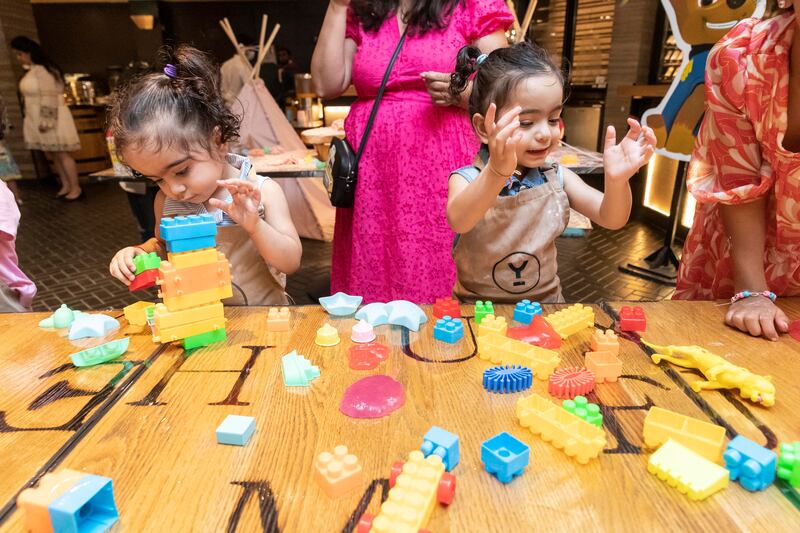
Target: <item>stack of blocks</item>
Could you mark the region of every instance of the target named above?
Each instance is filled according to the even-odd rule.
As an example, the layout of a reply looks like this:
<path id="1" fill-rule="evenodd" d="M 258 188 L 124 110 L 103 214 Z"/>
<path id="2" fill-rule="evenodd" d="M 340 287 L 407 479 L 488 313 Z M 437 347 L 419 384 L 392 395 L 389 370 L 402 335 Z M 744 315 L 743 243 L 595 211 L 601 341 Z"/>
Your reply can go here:
<path id="1" fill-rule="evenodd" d="M 216 250 L 216 226 L 213 215 L 207 214 L 162 219 L 160 226 L 160 235 L 167 243 L 168 259 L 160 264 L 157 283 L 160 287 L 159 297 L 163 298 L 163 304 L 157 304 L 153 313 L 154 320 L 153 339 L 157 342 L 168 342 L 182 339 L 184 349 L 191 349 L 226 340 L 224 309 L 221 300 L 232 296 L 230 266 L 224 254 Z"/>

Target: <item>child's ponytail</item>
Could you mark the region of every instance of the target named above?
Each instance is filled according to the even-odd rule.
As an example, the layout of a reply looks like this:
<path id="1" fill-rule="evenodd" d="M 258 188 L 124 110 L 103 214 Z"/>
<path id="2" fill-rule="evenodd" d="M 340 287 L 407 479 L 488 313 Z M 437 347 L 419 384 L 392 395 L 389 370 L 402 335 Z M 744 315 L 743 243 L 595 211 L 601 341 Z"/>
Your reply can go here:
<path id="1" fill-rule="evenodd" d="M 461 48 L 458 53 L 456 61 L 455 71 L 451 76 L 449 88 L 450 93 L 454 96 L 460 95 L 466 88 L 473 73 L 477 70 L 478 64 L 478 59 L 482 54 L 481 50 L 477 47 L 468 45 Z"/>

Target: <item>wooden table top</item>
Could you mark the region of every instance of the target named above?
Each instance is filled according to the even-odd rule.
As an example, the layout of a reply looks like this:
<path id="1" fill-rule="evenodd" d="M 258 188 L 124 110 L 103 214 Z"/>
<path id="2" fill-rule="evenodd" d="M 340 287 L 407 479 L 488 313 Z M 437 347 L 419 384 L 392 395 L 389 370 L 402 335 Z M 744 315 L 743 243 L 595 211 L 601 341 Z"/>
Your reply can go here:
<path id="1" fill-rule="evenodd" d="M 772 374 L 778 396 L 774 408 L 756 406 L 727 391 L 692 392 L 687 384 L 696 377 L 691 371 L 652 364 L 636 338 L 622 341 L 623 375 L 617 383 L 599 384 L 589 399 L 602 405 L 608 443 L 601 456 L 584 467 L 519 425 L 513 411 L 517 399 L 529 393 L 494 395 L 483 390 L 481 377 L 489 363 L 475 357 L 474 321 L 469 317 L 466 337 L 453 346 L 434 341 L 430 321 L 417 334 L 393 325 L 376 328 L 379 341 L 391 347 L 390 358 L 373 371 L 352 371 L 346 362 L 352 318 L 329 318 L 320 307 L 293 307 L 290 333 L 267 333 L 264 308 L 228 308 L 228 341 L 185 355 L 179 345 L 155 346 L 147 332 L 129 325 L 117 312 L 123 327 L 106 338 L 131 336 L 130 348 L 121 361 L 76 370 L 67 355 L 101 340 L 69 341 L 57 332 L 36 327 L 43 314 L 0 315 L 0 531 L 23 531 L 23 514 L 14 506 L 17 494 L 47 472 L 70 468 L 112 478 L 120 516 L 119 531 L 326 531 L 349 530 L 363 511 L 377 512 L 392 463 L 418 448 L 429 426 L 438 425 L 460 435 L 461 461 L 454 471 L 458 486 L 453 504 L 435 509 L 427 528 L 433 532 L 494 531 L 797 531 L 800 518 L 798 493 L 782 481 L 761 493 L 748 493 L 736 483 L 702 502 L 693 502 L 646 471 L 649 452 L 643 448 L 642 429 L 647 408 L 656 405 L 724 425 L 730 438 L 739 433 L 773 449 L 779 442 L 800 441 L 800 389 L 800 344 L 787 336 L 775 343 L 746 336 L 721 325 L 726 308 L 707 303 L 668 301 L 642 304 L 648 317 L 646 340 L 661 344 L 699 344 L 758 374 Z M 363 376 L 380 373 L 395 377 L 406 389 L 406 405 L 386 418 L 368 420 L 349 419 L 338 410 L 344 388 Z M 314 458 L 345 443 L 364 465 L 363 487 L 334 501 L 325 496 L 312 477 Z M 506 486 L 485 472 L 480 460 L 480 443 L 501 431 L 508 431 L 531 446 L 531 462 L 524 474 Z M 284 388 L 279 357 L 294 349 L 320 367 L 321 375 L 308 389 Z M 214 430 L 229 413 L 256 417 L 256 432 L 246 447 L 217 445 Z M 592 330 L 587 329 L 562 343 L 560 367 L 581 365 Z M 334 348 L 314 345 L 315 330 L 328 320 L 339 329 L 343 341 Z M 608 328 L 620 303 L 595 306 L 597 324 Z M 800 316 L 800 299 L 784 299 L 781 304 L 790 316 Z M 533 392 L 546 395 L 546 382 L 534 380 Z M 496 309 L 511 321 L 512 307 Z"/>

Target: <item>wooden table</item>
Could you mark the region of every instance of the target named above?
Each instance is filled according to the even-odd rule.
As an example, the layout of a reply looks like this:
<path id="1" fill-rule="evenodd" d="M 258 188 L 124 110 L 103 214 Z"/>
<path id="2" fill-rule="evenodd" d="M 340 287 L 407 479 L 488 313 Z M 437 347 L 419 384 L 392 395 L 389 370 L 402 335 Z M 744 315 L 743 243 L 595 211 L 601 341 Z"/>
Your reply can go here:
<path id="1" fill-rule="evenodd" d="M 638 342 L 623 340 L 624 375 L 618 383 L 599 385 L 589 400 L 602 403 L 608 444 L 601 456 L 584 467 L 518 425 L 514 413 L 515 400 L 525 394 L 495 395 L 484 392 L 480 377 L 489 364 L 475 357 L 474 324 L 470 317 L 467 337 L 452 347 L 433 340 L 430 321 L 418 334 L 391 325 L 377 328 L 378 340 L 391 346 L 391 357 L 374 371 L 356 372 L 346 364 L 352 318 L 330 320 L 343 334 L 339 346 L 325 349 L 314 344 L 315 330 L 330 318 L 318 307 L 293 307 L 291 333 L 266 333 L 264 308 L 227 308 L 229 338 L 226 343 L 198 350 L 187 357 L 179 346 L 154 346 L 148 334 L 122 321 L 122 330 L 110 336 L 131 335 L 131 346 L 124 360 L 77 371 L 66 356 L 98 340 L 69 341 L 52 331 L 36 328 L 43 314 L 0 315 L 0 531 L 22 531 L 24 517 L 15 507 L 16 494 L 48 471 L 70 468 L 111 477 L 121 517 L 120 531 L 318 531 L 349 530 L 364 510 L 377 511 L 391 464 L 419 446 L 426 429 L 437 424 L 461 436 L 461 462 L 457 467 L 458 489 L 452 506 L 434 510 L 428 530 L 445 531 L 797 531 L 800 520 L 798 493 L 783 483 L 752 495 L 736 484 L 702 502 L 693 502 L 647 472 L 641 434 L 646 410 L 653 404 L 725 425 L 729 438 L 739 433 L 775 449 L 777 443 L 800 440 L 800 391 L 800 343 L 786 336 L 776 343 L 751 338 L 721 326 L 725 309 L 710 303 L 660 302 L 643 304 L 648 317 L 647 339 L 657 343 L 700 344 L 759 374 L 773 374 L 778 403 L 770 409 L 755 406 L 726 391 L 692 392 L 687 383 L 696 377 L 689 371 L 652 364 Z M 392 375 L 406 387 L 406 406 L 385 419 L 348 419 L 337 409 L 345 387 L 372 372 Z M 334 501 L 327 498 L 312 479 L 315 455 L 345 443 L 363 464 L 366 479 L 361 489 Z M 480 442 L 505 430 L 531 445 L 531 464 L 521 477 L 505 486 L 486 473 L 480 461 Z M 320 367 L 323 374 L 307 389 L 285 389 L 281 377 L 280 356 L 295 349 Z M 257 431 L 246 447 L 217 445 L 214 430 L 227 414 L 256 416 Z M 580 365 L 590 337 L 589 328 L 564 342 L 561 366 Z M 619 303 L 596 306 L 598 325 L 609 326 Z M 800 316 L 800 300 L 781 301 L 790 316 Z M 546 395 L 546 382 L 535 380 L 533 391 Z M 511 321 L 512 308 L 497 309 Z"/>

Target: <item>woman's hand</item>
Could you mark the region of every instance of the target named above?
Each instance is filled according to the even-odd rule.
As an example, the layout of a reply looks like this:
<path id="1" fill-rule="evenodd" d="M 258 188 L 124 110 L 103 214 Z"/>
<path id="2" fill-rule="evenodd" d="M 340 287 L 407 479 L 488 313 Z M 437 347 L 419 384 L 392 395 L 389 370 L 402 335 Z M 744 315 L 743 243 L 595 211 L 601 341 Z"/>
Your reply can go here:
<path id="1" fill-rule="evenodd" d="M 209 199 L 210 205 L 223 211 L 240 226 L 249 233 L 253 232 L 261 218 L 259 214 L 259 207 L 261 204 L 261 191 L 251 182 L 239 179 L 230 179 L 228 180 L 218 180 L 218 185 L 227 189 L 232 197 L 232 203 L 228 203 L 216 198 Z"/>
<path id="2" fill-rule="evenodd" d="M 491 103 L 487 112 L 484 123 L 487 136 L 490 157 L 487 166 L 497 175 L 506 179 L 512 175 L 517 167 L 516 145 L 517 141 L 516 133 L 520 127 L 519 116 L 521 108 L 516 106 L 507 112 L 495 123 L 497 109 L 496 104 Z"/>
<path id="3" fill-rule="evenodd" d="M 442 72 L 428 71 L 420 74 L 426 84 L 426 89 L 435 105 L 444 106 L 459 105 L 461 101 L 460 97 L 452 95 L 449 90 L 451 78 L 451 74 Z"/>
<path id="4" fill-rule="evenodd" d="M 761 296 L 754 296 L 738 300 L 731 305 L 725 319 L 727 324 L 753 336 L 763 336 L 768 339 L 774 341 L 778 340 L 778 333 L 784 333 L 788 331 L 789 321 L 784 312 L 769 299 Z"/>
<path id="5" fill-rule="evenodd" d="M 38 129 L 40 133 L 44 133 L 52 129 L 53 129 L 54 125 L 50 123 L 45 123 L 43 122 L 39 124 Z"/>
<path id="6" fill-rule="evenodd" d="M 644 165 L 649 161 L 653 154 L 656 142 L 655 134 L 651 128 L 641 126 L 638 121 L 630 118 L 627 120 L 630 130 L 620 143 L 616 145 L 616 133 L 613 126 L 609 126 L 606 134 L 603 158 L 606 179 L 615 182 L 627 181 Z"/>
<path id="7" fill-rule="evenodd" d="M 128 287 L 135 278 L 135 266 L 133 262 L 133 257 L 147 253 L 142 248 L 130 246 L 122 249 L 116 253 L 111 262 L 109 268 L 111 275 L 121 281 Z"/>

